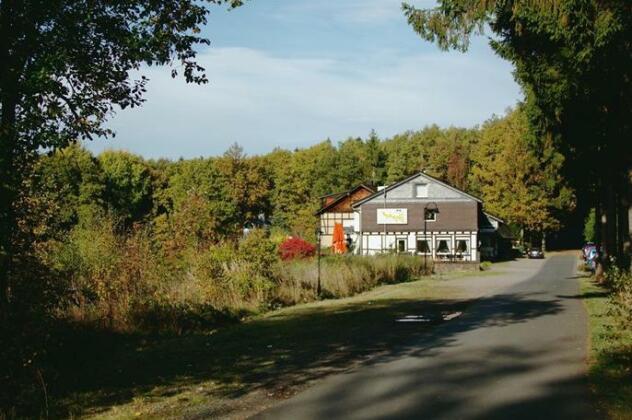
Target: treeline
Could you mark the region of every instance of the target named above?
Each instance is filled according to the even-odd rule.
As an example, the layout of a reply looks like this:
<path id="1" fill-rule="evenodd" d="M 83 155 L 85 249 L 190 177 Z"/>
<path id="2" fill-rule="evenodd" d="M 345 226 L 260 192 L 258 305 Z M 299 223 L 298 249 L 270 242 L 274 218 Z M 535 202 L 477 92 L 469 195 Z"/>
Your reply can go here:
<path id="1" fill-rule="evenodd" d="M 234 144 L 222 156 L 178 161 L 150 160 L 122 151 L 107 151 L 96 157 L 77 144 L 39 158 L 29 182 L 29 189 L 41 208 L 38 231 L 44 240 L 62 240 L 73 227 L 96 217 L 110 216 L 119 233 L 129 232 L 134 226 L 149 224 L 155 237 L 166 248 L 177 248 L 189 245 L 199 247 L 225 240 L 235 240 L 241 235 L 244 225 L 266 221 L 279 231 L 313 240 L 317 219 L 312 215 L 320 204 L 319 197 L 328 193 L 345 190 L 359 183 L 378 185 L 394 182 L 422 170 L 483 199 L 486 209 L 513 224 L 532 230 L 554 230 L 560 227 L 562 215 L 574 207 L 574 195 L 562 176 L 563 158 L 530 135 L 524 114 L 519 109 L 501 117 L 494 117 L 475 129 L 428 127 L 419 131 L 412 131 L 381 140 L 374 131 L 366 139 L 350 138 L 335 144 L 328 140 L 307 148 L 291 151 L 279 149 L 262 156 L 248 156 L 240 146 Z"/>
<path id="2" fill-rule="evenodd" d="M 472 129 L 429 127 L 380 140 L 374 131 L 365 139 L 352 137 L 335 145 L 328 140 L 304 149 L 289 151 L 279 149 L 261 156 L 247 156 L 239 145 L 232 145 L 222 156 L 187 160 L 148 160 L 124 151 L 107 151 L 96 157 L 77 144 L 40 156 L 26 178 L 18 208 L 21 244 L 16 244 L 24 265 L 13 270 L 20 276 L 12 280 L 12 293 L 17 297 L 25 289 L 24 305 L 37 311 L 57 311 L 55 316 L 99 324 L 116 329 L 178 330 L 189 313 L 256 311 L 267 305 L 290 304 L 314 298 L 310 282 L 289 276 L 287 267 L 279 268 L 278 246 L 290 236 L 313 242 L 318 221 L 314 214 L 320 204 L 320 196 L 363 183 L 378 185 L 394 182 L 422 170 L 482 198 L 488 210 L 518 227 L 537 231 L 557 229 L 562 216 L 574 207 L 574 196 L 561 177 L 562 158 L 530 135 L 524 114 L 519 108 Z M 331 296 L 342 296 L 364 287 L 345 284 L 330 287 Z M 23 280 L 35 267 L 40 267 L 37 283 Z M 263 227 L 243 239 L 244 228 Z M 366 282 L 375 284 L 374 278 L 393 278 L 372 273 Z M 361 277 L 342 281 L 361 284 Z M 284 292 L 282 284 L 298 289 Z M 37 284 L 37 293 L 24 287 Z"/>

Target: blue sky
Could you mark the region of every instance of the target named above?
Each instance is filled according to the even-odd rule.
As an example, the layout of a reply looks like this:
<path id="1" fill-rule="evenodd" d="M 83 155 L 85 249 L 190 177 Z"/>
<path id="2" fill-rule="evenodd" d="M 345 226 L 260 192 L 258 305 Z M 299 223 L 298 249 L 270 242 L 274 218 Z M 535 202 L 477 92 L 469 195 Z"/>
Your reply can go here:
<path id="1" fill-rule="evenodd" d="M 206 69 L 210 83 L 202 86 L 188 85 L 181 79 L 171 79 L 168 68 L 150 68 L 143 72 L 150 78 L 146 103 L 140 108 L 118 112 L 107 125 L 118 133 L 115 138 L 91 142 L 87 146 L 96 153 L 106 149 L 125 149 L 149 158 L 175 158 L 219 155 L 237 141 L 249 155 L 264 153 L 276 147 L 288 148 L 305 147 L 328 138 L 337 141 L 350 137 L 365 136 L 374 128 L 382 138 L 435 123 L 441 126 L 473 126 L 515 104 L 523 96 L 511 73 L 511 65 L 495 56 L 483 37 L 475 39 L 468 53 L 442 52 L 434 45 L 422 41 L 407 24 L 402 14 L 400 0 L 250 0 L 241 8 L 229 11 L 223 8 L 213 8 L 204 34 L 211 40 L 211 46 L 201 50 L 198 59 Z M 411 3 L 421 6 L 432 6 L 432 0 L 418 0 Z"/>

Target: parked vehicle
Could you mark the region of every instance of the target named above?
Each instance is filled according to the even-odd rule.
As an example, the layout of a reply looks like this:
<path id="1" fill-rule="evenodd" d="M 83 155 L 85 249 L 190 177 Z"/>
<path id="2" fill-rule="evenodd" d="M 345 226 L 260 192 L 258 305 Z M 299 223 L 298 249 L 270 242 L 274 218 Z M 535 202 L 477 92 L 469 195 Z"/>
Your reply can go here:
<path id="1" fill-rule="evenodd" d="M 527 257 L 530 259 L 540 259 L 544 258 L 544 252 L 539 248 L 537 248 L 533 247 L 532 249 L 531 247 L 527 253 Z"/>

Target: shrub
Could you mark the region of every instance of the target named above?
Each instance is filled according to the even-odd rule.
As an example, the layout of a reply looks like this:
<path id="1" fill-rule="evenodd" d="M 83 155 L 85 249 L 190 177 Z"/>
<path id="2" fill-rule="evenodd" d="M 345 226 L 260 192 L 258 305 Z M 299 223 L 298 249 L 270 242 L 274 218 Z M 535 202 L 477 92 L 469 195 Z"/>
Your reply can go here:
<path id="1" fill-rule="evenodd" d="M 279 247 L 279 254 L 282 260 L 286 261 L 290 260 L 301 259 L 307 258 L 315 255 L 316 247 L 312 244 L 300 238 L 296 237 L 290 237 L 282 243 Z"/>
<path id="2" fill-rule="evenodd" d="M 266 277 L 271 277 L 273 272 L 274 265 L 278 262 L 277 245 L 271 240 L 268 232 L 262 229 L 253 229 L 239 244 L 238 252 L 241 259 L 249 262 L 257 273 Z"/>
<path id="3" fill-rule="evenodd" d="M 621 324 L 624 330 L 632 330 L 632 273 L 621 270 L 614 265 L 606 272 L 606 284 L 612 289 L 611 302 L 611 306 L 613 314 Z"/>
<path id="4" fill-rule="evenodd" d="M 492 262 L 488 261 L 482 261 L 480 264 L 480 269 L 481 271 L 485 271 L 489 270 L 492 266 Z"/>

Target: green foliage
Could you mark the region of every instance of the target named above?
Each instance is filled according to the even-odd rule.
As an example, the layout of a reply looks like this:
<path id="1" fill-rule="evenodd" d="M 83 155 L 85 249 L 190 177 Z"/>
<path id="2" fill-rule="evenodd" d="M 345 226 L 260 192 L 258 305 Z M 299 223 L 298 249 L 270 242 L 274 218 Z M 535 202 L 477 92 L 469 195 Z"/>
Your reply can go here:
<path id="1" fill-rule="evenodd" d="M 485 271 L 489 270 L 492 266 L 492 262 L 488 261 L 482 261 L 480 264 L 480 269 L 481 271 Z"/>
<path id="2" fill-rule="evenodd" d="M 583 297 L 589 317 L 591 343 L 590 347 L 589 372 L 588 376 L 600 407 L 609 419 L 626 419 L 632 417 L 632 379 L 630 375 L 630 367 L 632 363 L 632 308 L 632 278 L 629 273 L 615 269 L 607 273 L 608 288 L 598 285 L 586 278 L 582 287 Z"/>
<path id="3" fill-rule="evenodd" d="M 471 149 L 476 144 L 478 135 L 477 130 L 472 130 L 455 128 L 441 129 L 437 126 L 429 126 L 420 131 L 407 133 L 395 136 L 383 145 L 387 156 L 387 182 L 395 182 L 422 170 L 433 176 L 440 178 L 453 185 L 464 190 L 468 190 L 467 175 L 469 170 Z"/>
<path id="4" fill-rule="evenodd" d="M 106 151 L 99 156 L 98 160 L 104 175 L 106 188 L 105 198 L 113 213 L 126 225 L 143 220 L 152 209 L 152 182 L 150 169 L 140 157 L 121 151 Z"/>
<path id="5" fill-rule="evenodd" d="M 585 242 L 595 242 L 596 238 L 596 231 L 597 227 L 596 220 L 596 212 L 594 208 L 589 210 L 589 212 L 585 219 L 584 226 L 583 234 Z"/>
<path id="6" fill-rule="evenodd" d="M 40 158 L 34 168 L 30 187 L 32 196 L 42 198 L 46 208 L 40 209 L 40 215 L 48 236 L 57 238 L 61 237 L 76 225 L 82 216 L 86 217 L 103 212 L 105 205 L 105 181 L 98 162 L 89 152 L 76 145 L 64 149 Z"/>
<path id="7" fill-rule="evenodd" d="M 563 161 L 555 151 L 546 151 L 546 146 L 534 138 L 530 132 L 526 116 L 521 107 L 502 118 L 494 117 L 483 125 L 479 141 L 472 153 L 473 166 L 470 176 L 470 185 L 480 195 L 489 211 L 510 223 L 519 225 L 537 231 L 558 229 L 561 225 L 559 214 L 574 207 L 574 196 L 560 175 Z"/>
<path id="8" fill-rule="evenodd" d="M 270 239 L 269 233 L 262 229 L 256 229 L 249 232 L 247 236 L 239 242 L 238 252 L 241 259 L 248 262 L 254 272 L 269 278 L 273 276 L 275 264 L 279 261 L 277 249 L 277 245 Z"/>

